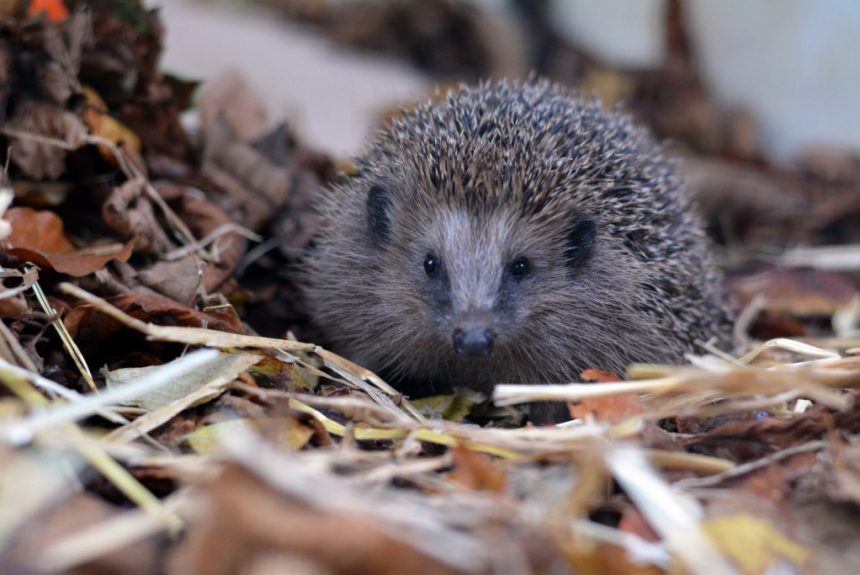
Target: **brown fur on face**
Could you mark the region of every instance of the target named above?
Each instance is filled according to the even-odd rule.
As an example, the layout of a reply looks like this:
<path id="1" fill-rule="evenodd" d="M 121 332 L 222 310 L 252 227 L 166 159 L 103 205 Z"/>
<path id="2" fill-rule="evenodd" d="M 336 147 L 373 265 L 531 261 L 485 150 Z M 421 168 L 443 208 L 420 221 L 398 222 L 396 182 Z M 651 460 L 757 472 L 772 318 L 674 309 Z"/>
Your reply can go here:
<path id="1" fill-rule="evenodd" d="M 598 102 L 586 101 L 546 82 L 512 85 L 505 82 L 460 90 L 438 105 L 426 104 L 398 119 L 375 139 L 349 183 L 328 191 L 321 206 L 326 224 L 306 269 L 306 292 L 313 316 L 341 353 L 396 380 L 415 380 L 482 388 L 501 382 L 562 382 L 576 380 L 583 369 L 594 368 L 621 372 L 630 361 L 675 361 L 697 341 L 724 334 L 728 320 L 703 232 L 659 146 L 625 116 L 603 110 Z M 451 341 L 454 330 L 477 325 L 493 337 L 490 356 L 463 357 Z"/>

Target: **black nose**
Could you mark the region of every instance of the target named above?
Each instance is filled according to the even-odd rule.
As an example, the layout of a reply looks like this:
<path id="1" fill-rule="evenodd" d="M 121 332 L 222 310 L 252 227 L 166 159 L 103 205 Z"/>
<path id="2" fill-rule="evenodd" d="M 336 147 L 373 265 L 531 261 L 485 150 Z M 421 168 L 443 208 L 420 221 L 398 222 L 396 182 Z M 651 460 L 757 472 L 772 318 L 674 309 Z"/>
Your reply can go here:
<path id="1" fill-rule="evenodd" d="M 494 333 L 484 326 L 478 326 L 476 327 L 469 327 L 465 329 L 457 328 L 453 331 L 452 338 L 454 352 L 458 355 L 465 357 L 488 357 L 492 355 L 494 344 Z"/>

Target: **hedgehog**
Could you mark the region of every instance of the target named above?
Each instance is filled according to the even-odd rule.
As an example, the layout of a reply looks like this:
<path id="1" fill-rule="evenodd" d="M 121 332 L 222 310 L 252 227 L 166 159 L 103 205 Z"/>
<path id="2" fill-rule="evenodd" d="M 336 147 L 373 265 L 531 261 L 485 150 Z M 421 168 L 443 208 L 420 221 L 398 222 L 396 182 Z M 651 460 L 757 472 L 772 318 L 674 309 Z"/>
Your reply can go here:
<path id="1" fill-rule="evenodd" d="M 497 383 L 560 383 L 578 380 L 582 371 L 591 367 L 621 374 L 633 362 L 677 362 L 698 343 L 725 336 L 731 319 L 704 230 L 662 146 L 626 115 L 554 83 L 534 79 L 521 84 L 502 81 L 458 88 L 439 102 L 427 102 L 394 118 L 356 160 L 354 173 L 323 193 L 319 207 L 324 224 L 305 268 L 305 294 L 312 317 L 337 352 L 374 371 L 409 395 L 431 395 L 462 386 L 488 391 Z M 537 419 L 559 420 L 560 411 L 543 409 Z"/>

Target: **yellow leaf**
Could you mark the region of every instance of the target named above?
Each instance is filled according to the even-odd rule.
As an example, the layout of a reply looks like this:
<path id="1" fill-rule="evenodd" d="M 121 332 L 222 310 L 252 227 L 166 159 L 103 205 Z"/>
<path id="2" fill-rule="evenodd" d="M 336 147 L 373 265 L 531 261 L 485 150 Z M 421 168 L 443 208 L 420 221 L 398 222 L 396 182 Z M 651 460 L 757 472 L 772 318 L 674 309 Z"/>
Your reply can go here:
<path id="1" fill-rule="evenodd" d="M 184 438 L 195 452 L 201 454 L 210 454 L 218 451 L 220 446 L 219 438 L 224 434 L 229 434 L 234 429 L 241 427 L 248 427 L 258 431 L 265 428 L 270 429 L 276 425 L 280 435 L 290 449 L 298 450 L 305 446 L 314 434 L 313 430 L 293 419 L 283 418 L 268 418 L 264 419 L 236 419 L 210 425 L 199 428 Z"/>
<path id="2" fill-rule="evenodd" d="M 719 517 L 706 521 L 704 525 L 705 530 L 723 552 L 732 557 L 747 575 L 757 575 L 765 573 L 776 562 L 781 559 L 800 567 L 808 560 L 811 552 L 783 536 L 771 523 L 748 514 L 739 514 Z"/>
<path id="3" fill-rule="evenodd" d="M 107 106 L 96 91 L 84 85 L 83 90 L 86 100 L 83 116 L 84 121 L 93 135 L 98 136 L 119 146 L 127 152 L 135 163 L 140 163 L 141 143 L 138 136 L 110 114 Z M 98 145 L 99 151 L 111 164 L 116 162 L 113 151 L 106 146 Z"/>

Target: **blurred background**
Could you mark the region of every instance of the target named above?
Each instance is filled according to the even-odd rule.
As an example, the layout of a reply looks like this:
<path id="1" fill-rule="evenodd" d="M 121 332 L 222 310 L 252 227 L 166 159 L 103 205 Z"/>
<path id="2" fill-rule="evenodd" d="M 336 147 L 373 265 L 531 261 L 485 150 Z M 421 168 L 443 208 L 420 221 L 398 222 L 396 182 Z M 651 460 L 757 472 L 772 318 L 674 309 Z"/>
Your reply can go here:
<path id="1" fill-rule="evenodd" d="M 426 94 L 433 83 L 493 77 L 525 77 L 531 70 L 598 93 L 609 102 L 621 101 L 633 108 L 663 136 L 675 138 L 702 152 L 729 151 L 738 155 L 790 162 L 822 148 L 860 149 L 860 79 L 855 55 L 860 51 L 860 6 L 849 0 L 729 0 L 721 3 L 698 0 L 459 0 L 262 0 L 258 2 L 226 3 L 174 0 L 160 3 L 167 31 L 163 68 L 190 77 L 210 79 L 227 69 L 240 69 L 264 99 L 271 116 L 287 115 L 313 144 L 341 154 L 356 151 L 380 110 Z"/>

